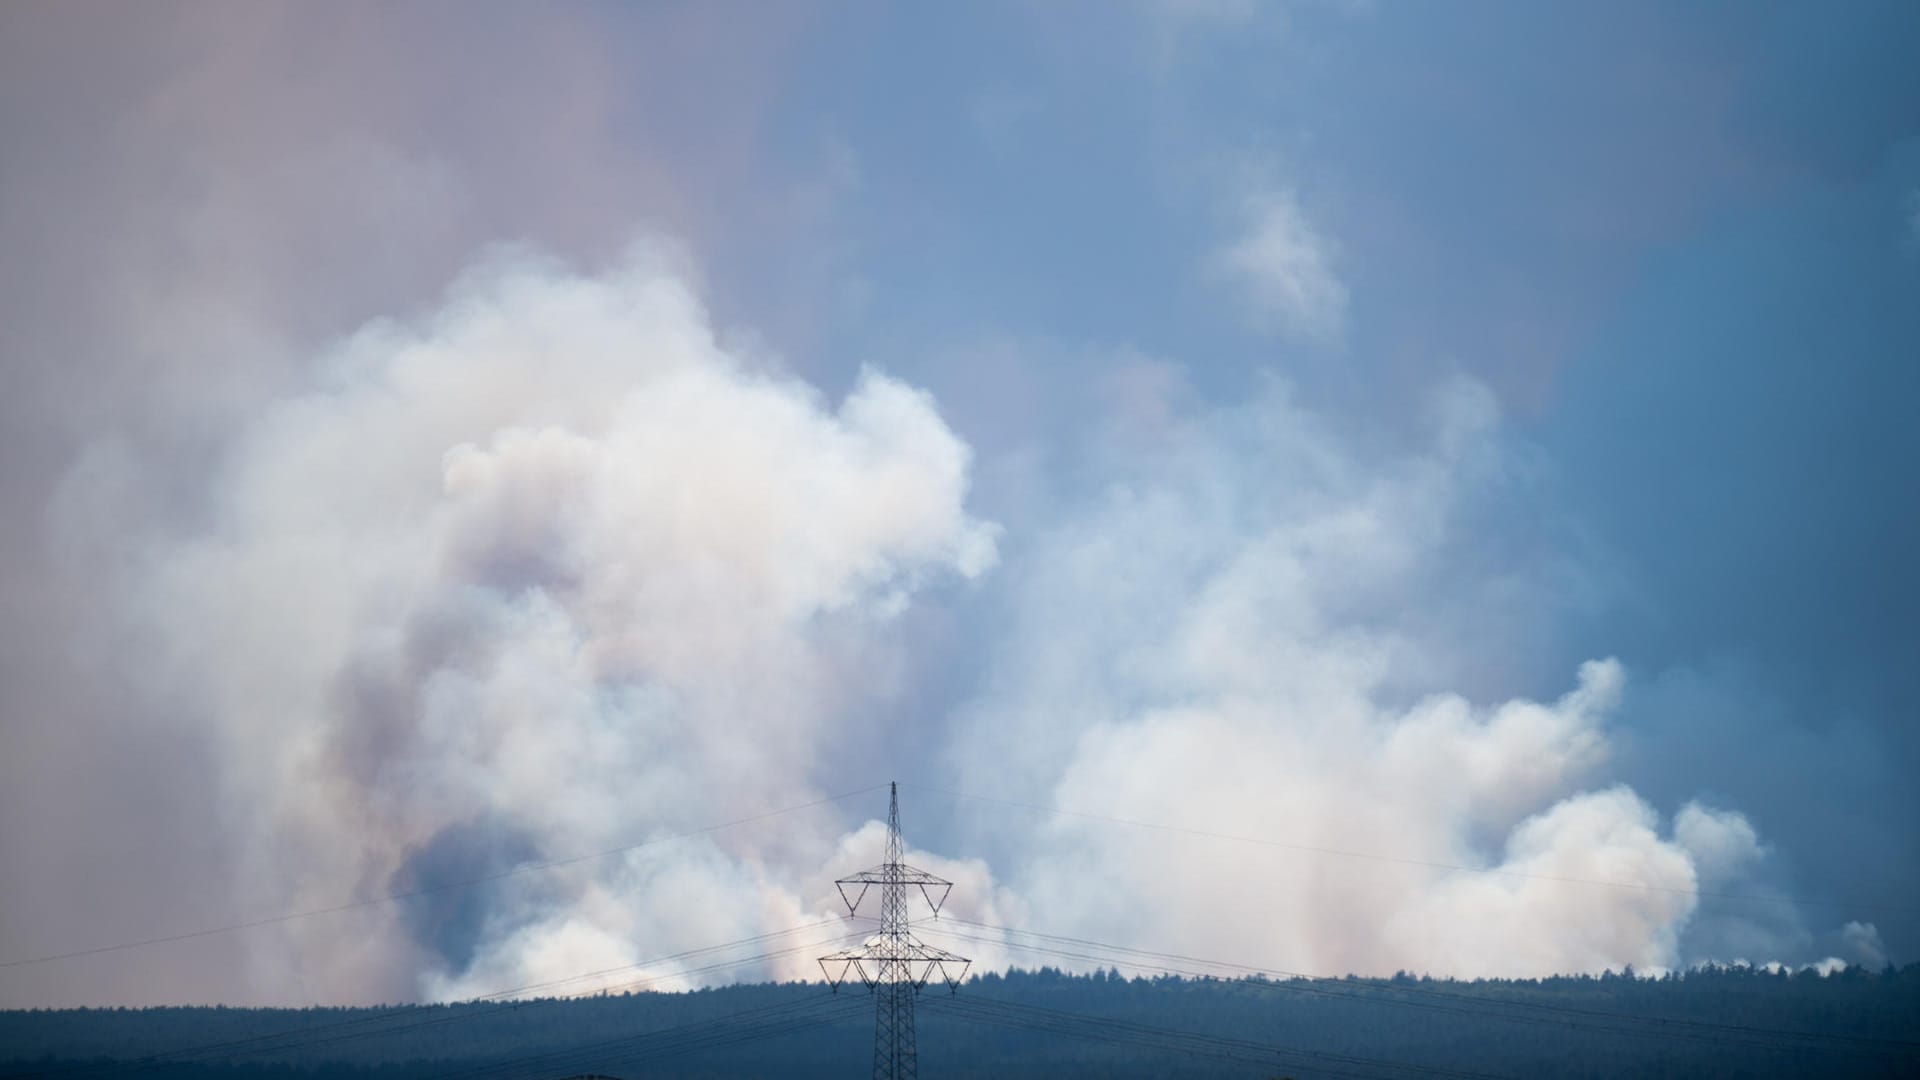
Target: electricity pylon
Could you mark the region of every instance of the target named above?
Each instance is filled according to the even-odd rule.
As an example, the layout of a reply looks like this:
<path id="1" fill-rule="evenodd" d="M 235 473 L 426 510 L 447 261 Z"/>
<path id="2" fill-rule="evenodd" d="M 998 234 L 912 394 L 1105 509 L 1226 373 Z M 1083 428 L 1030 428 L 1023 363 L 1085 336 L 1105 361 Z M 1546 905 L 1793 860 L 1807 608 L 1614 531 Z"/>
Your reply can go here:
<path id="1" fill-rule="evenodd" d="M 819 958 L 829 984 L 835 991 L 854 972 L 876 997 L 877 1007 L 872 1077 L 876 1080 L 910 1080 L 918 1077 L 914 1021 L 914 999 L 937 969 L 952 992 L 965 976 L 970 960 L 920 942 L 909 930 L 907 891 L 916 886 L 936 917 L 953 883 L 903 863 L 896 783 L 891 786 L 885 863 L 835 883 L 852 916 L 872 886 L 881 888 L 880 930 L 857 948 L 844 950 Z M 848 887 L 858 885 L 858 890 L 850 895 Z"/>

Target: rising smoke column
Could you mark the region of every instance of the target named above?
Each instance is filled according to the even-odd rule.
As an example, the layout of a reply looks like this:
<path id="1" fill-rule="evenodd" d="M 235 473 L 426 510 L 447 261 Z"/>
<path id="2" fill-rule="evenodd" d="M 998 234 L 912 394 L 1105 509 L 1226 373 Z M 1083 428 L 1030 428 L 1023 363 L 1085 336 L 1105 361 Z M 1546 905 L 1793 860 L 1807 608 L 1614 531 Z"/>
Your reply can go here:
<path id="1" fill-rule="evenodd" d="M 137 606 L 166 642 L 161 679 L 218 732 L 221 793 L 245 851 L 244 896 L 253 910 L 294 909 L 484 877 L 520 863 L 597 851 L 800 802 L 862 778 L 834 775 L 846 705 L 866 692 L 862 673 L 886 624 L 929 584 L 977 577 L 995 562 L 994 528 L 965 512 L 969 454 L 922 392 L 871 371 L 836 406 L 768 360 L 723 349 L 670 251 L 644 246 L 613 271 L 589 278 L 523 254 L 502 254 L 467 275 L 431 315 L 368 326 L 330 353 L 315 386 L 260 409 L 219 466 L 209 526 L 152 550 Z M 483 992 L 785 927 L 806 918 L 798 891 L 837 842 L 838 810 L 824 809 L 758 826 L 416 898 L 396 907 L 294 923 L 253 950 L 263 995 L 330 998 Z"/>

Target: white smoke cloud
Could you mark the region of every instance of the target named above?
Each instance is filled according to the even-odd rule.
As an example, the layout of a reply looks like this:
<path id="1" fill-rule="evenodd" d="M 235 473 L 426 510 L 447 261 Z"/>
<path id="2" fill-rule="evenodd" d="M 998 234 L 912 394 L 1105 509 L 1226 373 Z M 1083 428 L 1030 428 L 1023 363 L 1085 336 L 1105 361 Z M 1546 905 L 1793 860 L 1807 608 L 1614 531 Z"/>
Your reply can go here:
<path id="1" fill-rule="evenodd" d="M 1697 875 L 1685 849 L 1660 837 L 1658 814 L 1627 788 L 1619 787 L 1569 796 L 1513 828 L 1493 874 L 1458 874 L 1432 881 L 1399 902 L 1387 921 L 1381 955 L 1406 957 L 1405 967 L 1467 976 L 1530 975 L 1634 966 L 1644 973 L 1670 969 L 1680 964 L 1679 935 L 1695 906 Z"/>
<path id="2" fill-rule="evenodd" d="M 861 663 L 886 648 L 881 630 L 929 582 L 977 577 L 995 563 L 995 529 L 965 512 L 969 449 L 944 426 L 927 394 L 869 371 L 837 407 L 770 365 L 726 351 L 670 254 L 651 246 L 605 276 L 583 277 L 525 255 L 502 255 L 467 276 L 430 317 L 367 327 L 331 355 L 316 389 L 266 406 L 234 441 L 214 484 L 217 508 L 207 529 L 153 549 L 137 601 L 163 648 L 165 692 L 205 714 L 220 737 L 222 795 L 247 837 L 245 887 L 256 910 L 328 905 L 352 882 L 368 894 L 472 879 L 524 861 L 600 850 L 818 797 L 822 785 L 853 786 L 832 757 L 849 733 L 838 708 L 866 693 Z M 255 950 L 268 994 L 471 993 L 519 985 L 780 928 L 806 916 L 795 893 L 834 842 L 832 809 L 419 899 L 381 917 L 295 922 L 279 947 Z"/>
<path id="3" fill-rule="evenodd" d="M 1740 813 L 1713 809 L 1691 801 L 1675 817 L 1674 836 L 1677 842 L 1689 852 L 1698 870 L 1703 888 L 1718 889 L 1739 878 L 1766 853 L 1751 823 Z"/>
<path id="4" fill-rule="evenodd" d="M 1241 233 L 1214 256 L 1215 266 L 1238 286 L 1252 322 L 1259 328 L 1320 341 L 1335 341 L 1343 334 L 1349 298 L 1347 288 L 1335 269 L 1330 241 L 1311 223 L 1293 191 L 1262 190 L 1243 199 Z"/>
<path id="5" fill-rule="evenodd" d="M 1412 453 L 1367 455 L 1272 383 L 1246 406 L 1191 415 L 1146 456 L 1107 461 L 1121 480 L 1041 540 L 1018 585 L 1024 597 L 986 695 L 963 715 L 950 758 L 967 790 L 1049 803 L 1084 813 L 1278 842 L 1272 848 L 1073 817 L 1046 818 L 1028 837 L 1012 824 L 993 841 L 1015 853 L 999 874 L 1040 918 L 1039 929 L 1313 972 L 1418 970 L 1466 976 L 1677 967 L 1702 880 L 1722 880 L 1761 854 L 1755 831 L 1739 814 L 1688 805 L 1667 832 L 1657 811 L 1626 787 L 1605 785 L 1609 717 L 1619 704 L 1626 674 L 1615 660 L 1590 661 L 1559 700 L 1478 705 L 1455 693 L 1407 692 L 1503 637 L 1511 603 L 1551 584 L 1510 566 L 1487 582 L 1449 582 L 1484 602 L 1457 619 L 1430 619 L 1431 578 L 1456 566 L 1453 508 L 1507 468 L 1493 405 L 1480 387 L 1458 382 L 1441 392 L 1428 445 Z"/>
<path id="6" fill-rule="evenodd" d="M 1875 924 L 1856 921 L 1850 921 L 1842 927 L 1841 936 L 1853 954 L 1854 961 L 1871 970 L 1883 969 L 1889 962 L 1887 949 Z"/>

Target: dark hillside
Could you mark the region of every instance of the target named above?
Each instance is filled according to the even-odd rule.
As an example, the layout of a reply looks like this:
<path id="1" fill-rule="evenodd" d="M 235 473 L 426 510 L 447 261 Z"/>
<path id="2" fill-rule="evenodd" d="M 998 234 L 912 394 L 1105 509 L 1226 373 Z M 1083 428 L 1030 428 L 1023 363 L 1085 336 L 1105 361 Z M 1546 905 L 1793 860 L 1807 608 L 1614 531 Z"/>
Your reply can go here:
<path id="1" fill-rule="evenodd" d="M 922 1067 L 927 1076 L 1366 1076 L 1469 1075 L 1587 1078 L 1622 1076 L 1909 1076 L 1920 1074 L 1920 964 L 1876 973 L 1852 969 L 1828 977 L 1733 968 L 1652 980 L 1617 976 L 1520 981 L 1451 982 L 1422 979 L 1260 982 L 1072 976 L 1046 970 L 974 979 L 957 996 L 930 992 L 922 998 L 918 1028 Z M 871 1000 L 862 992 L 830 994 L 815 985 L 736 986 L 702 992 L 447 1006 L 292 1010 L 180 1008 L 0 1012 L 0 1076 L 140 1076 L 218 1080 L 379 1080 L 404 1076 L 483 1077 L 576 1075 L 840 1077 L 865 1070 L 870 1052 Z"/>

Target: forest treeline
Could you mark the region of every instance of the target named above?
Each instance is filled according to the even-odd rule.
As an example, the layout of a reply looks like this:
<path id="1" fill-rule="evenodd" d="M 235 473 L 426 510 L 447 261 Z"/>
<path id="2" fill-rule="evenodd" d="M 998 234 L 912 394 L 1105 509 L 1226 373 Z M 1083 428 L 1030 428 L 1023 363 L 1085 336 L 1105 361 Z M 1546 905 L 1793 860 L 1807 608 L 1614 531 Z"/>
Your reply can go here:
<path id="1" fill-rule="evenodd" d="M 1418 978 L 1266 981 L 1071 975 L 1049 969 L 976 977 L 954 994 L 930 989 L 919 999 L 918 1037 L 923 1074 L 930 1076 L 1362 1076 L 1473 1075 L 1523 1077 L 1703 1076 L 1920 1076 L 1920 964 L 1874 972 L 1852 968 L 1826 975 L 1725 967 L 1651 979 L 1628 975 L 1465 981 Z M 212 1007 L 0 1011 L 0 1077 L 149 1075 L 186 1080 L 384 1080 L 399 1077 L 574 1076 L 839 1077 L 864 1070 L 871 1054 L 872 998 L 862 989 L 831 993 L 814 984 L 761 984 L 696 991 L 496 1003 L 289 1010 Z"/>

